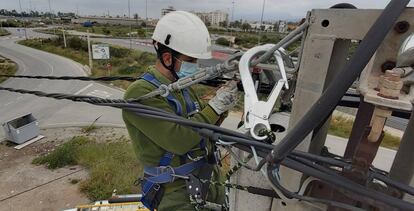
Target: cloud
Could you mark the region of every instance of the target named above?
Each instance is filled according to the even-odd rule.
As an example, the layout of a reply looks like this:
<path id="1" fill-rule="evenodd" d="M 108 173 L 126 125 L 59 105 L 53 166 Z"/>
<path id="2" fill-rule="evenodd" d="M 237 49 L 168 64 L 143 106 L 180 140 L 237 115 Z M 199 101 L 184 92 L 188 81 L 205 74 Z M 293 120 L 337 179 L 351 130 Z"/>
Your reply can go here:
<path id="1" fill-rule="evenodd" d="M 328 8 L 335 4 L 345 2 L 342 0 L 265 0 L 264 20 L 294 19 L 298 19 L 305 16 L 308 11 L 314 8 Z M 51 0 L 52 10 L 55 11 L 74 12 L 79 11 L 80 15 L 101 15 L 109 13 L 112 15 L 128 15 L 128 0 Z M 147 0 L 148 4 L 148 17 L 155 18 L 159 18 L 161 9 L 169 6 L 173 6 L 177 9 L 191 11 L 208 11 L 218 9 L 228 11 L 231 15 L 232 7 L 232 0 Z M 262 4 L 263 0 L 234 0 L 234 19 L 259 20 L 261 15 Z M 346 1 L 355 5 L 359 8 L 384 8 L 390 0 L 348 0 Z M 48 0 L 21 0 L 23 10 L 35 9 L 40 10 L 45 12 L 49 10 L 48 4 Z M 131 4 L 131 15 L 137 13 L 141 17 L 145 17 L 146 12 L 145 7 L 146 0 L 130 0 Z M 8 9 L 13 9 L 20 10 L 18 1 L 0 0 L 1 8 Z M 409 4 L 414 7 L 414 2 Z"/>

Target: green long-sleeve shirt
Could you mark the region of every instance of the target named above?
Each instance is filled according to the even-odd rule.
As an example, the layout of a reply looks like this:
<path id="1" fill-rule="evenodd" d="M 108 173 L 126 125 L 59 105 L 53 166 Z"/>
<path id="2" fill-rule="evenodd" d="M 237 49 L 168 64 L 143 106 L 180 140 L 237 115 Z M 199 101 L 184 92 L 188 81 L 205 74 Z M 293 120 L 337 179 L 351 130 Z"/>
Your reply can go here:
<path id="1" fill-rule="evenodd" d="M 139 160 L 144 166 L 157 166 L 162 156 L 168 151 L 178 155 L 183 155 L 192 149 L 198 147 L 202 137 L 191 129 L 187 127 L 179 125 L 175 123 L 149 118 L 140 117 L 128 111 L 123 111 L 123 117 L 132 140 Z M 201 105 L 201 111 L 190 118 L 190 120 L 207 123 L 214 124 L 218 121 L 219 117 L 210 106 L 206 105 L 199 100 L 194 91 L 190 89 L 190 94 L 193 99 Z M 127 90 L 124 97 L 126 99 L 136 98 L 146 94 L 154 90 L 155 86 L 146 81 L 141 79 L 133 83 Z M 159 96 L 141 102 L 139 103 L 146 105 L 162 109 L 169 112 L 174 113 L 173 109 L 168 102 L 166 98 Z M 154 75 L 157 80 L 164 84 L 168 84 L 171 82 L 154 68 L 149 68 L 148 72 Z M 181 91 L 176 91 L 171 93 L 182 104 L 184 114 L 186 111 L 185 102 Z M 179 159 L 175 158 L 172 165 L 177 164 Z"/>
<path id="2" fill-rule="evenodd" d="M 202 137 L 191 129 L 175 123 L 149 118 L 140 117 L 128 111 L 123 111 L 123 118 L 132 141 L 138 160 L 145 166 L 158 166 L 161 158 L 167 151 L 179 155 L 183 155 L 192 149 L 199 148 L 200 141 Z M 190 94 L 193 99 L 201 105 L 201 111 L 190 118 L 191 120 L 205 123 L 214 124 L 218 121 L 220 116 L 216 114 L 212 108 L 199 100 L 194 91 L 190 89 Z M 146 94 L 156 89 L 153 85 L 142 79 L 135 82 L 129 86 L 123 98 L 128 99 L 136 98 Z M 169 112 L 174 113 L 173 109 L 164 97 L 159 96 L 140 102 L 142 104 L 162 109 Z M 171 82 L 154 68 L 149 68 L 148 72 L 154 75 L 156 79 L 162 83 L 167 85 Z M 176 91 L 171 93 L 182 104 L 184 114 L 186 111 L 184 98 L 181 91 Z M 175 167 L 180 165 L 180 161 L 179 156 L 175 156 L 171 165 Z M 175 187 L 183 185 L 183 181 L 175 185 Z M 166 187 L 172 187 L 168 183 Z M 208 146 L 212 144 L 207 142 Z"/>

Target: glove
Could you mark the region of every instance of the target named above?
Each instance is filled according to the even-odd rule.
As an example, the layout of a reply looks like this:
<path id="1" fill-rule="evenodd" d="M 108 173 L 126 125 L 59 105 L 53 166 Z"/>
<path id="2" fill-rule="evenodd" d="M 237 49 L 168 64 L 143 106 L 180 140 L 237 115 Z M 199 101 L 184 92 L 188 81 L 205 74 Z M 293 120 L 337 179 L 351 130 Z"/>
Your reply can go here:
<path id="1" fill-rule="evenodd" d="M 216 96 L 211 99 L 208 103 L 217 114 L 220 115 L 232 108 L 237 104 L 238 100 L 238 95 L 237 90 L 238 92 L 237 86 L 237 82 L 235 81 L 229 81 L 222 87 L 216 92 Z"/>

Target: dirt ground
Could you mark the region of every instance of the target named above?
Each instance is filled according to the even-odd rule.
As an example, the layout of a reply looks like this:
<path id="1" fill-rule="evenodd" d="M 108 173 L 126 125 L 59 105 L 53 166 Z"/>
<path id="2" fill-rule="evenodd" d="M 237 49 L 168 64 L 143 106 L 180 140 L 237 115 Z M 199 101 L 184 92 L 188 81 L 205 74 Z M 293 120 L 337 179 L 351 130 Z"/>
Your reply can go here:
<path id="1" fill-rule="evenodd" d="M 86 135 L 80 128 L 65 128 L 63 129 L 50 129 L 42 130 L 41 134 L 45 136 L 42 140 L 27 146 L 20 150 L 13 149 L 15 145 L 6 141 L 0 142 L 0 211 L 19 210 L 38 210 L 43 211 L 69 209 L 81 204 L 89 203 L 90 201 L 78 190 L 78 183 L 72 184 L 73 181 L 85 180 L 88 176 L 88 172 L 79 166 L 74 166 L 62 168 L 54 170 L 50 170 L 43 166 L 38 166 L 31 164 L 32 160 L 36 157 L 48 152 L 65 141 L 75 136 Z M 95 137 L 98 140 L 105 140 L 109 137 L 112 139 L 123 136 L 127 136 L 126 129 L 106 128 L 99 128 L 87 135 L 91 137 Z"/>

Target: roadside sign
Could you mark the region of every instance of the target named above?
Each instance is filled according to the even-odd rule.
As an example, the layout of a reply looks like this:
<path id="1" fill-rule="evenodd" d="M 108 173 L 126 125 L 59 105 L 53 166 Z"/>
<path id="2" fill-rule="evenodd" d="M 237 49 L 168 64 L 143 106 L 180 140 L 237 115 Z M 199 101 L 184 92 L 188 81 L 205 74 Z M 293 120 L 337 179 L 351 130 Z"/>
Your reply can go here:
<path id="1" fill-rule="evenodd" d="M 110 59 L 110 55 L 109 46 L 108 44 L 93 44 L 92 47 L 92 58 L 96 60 Z"/>

